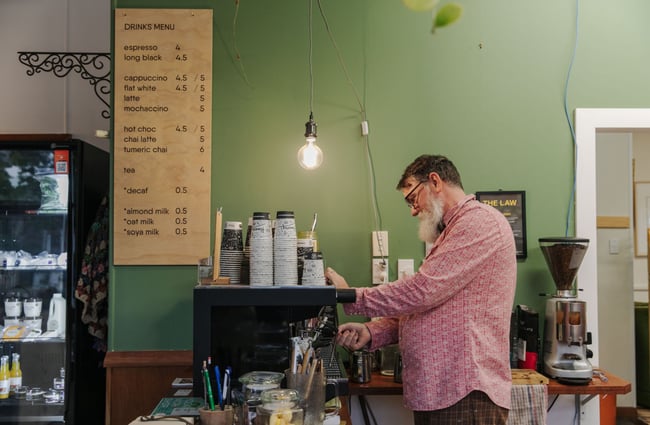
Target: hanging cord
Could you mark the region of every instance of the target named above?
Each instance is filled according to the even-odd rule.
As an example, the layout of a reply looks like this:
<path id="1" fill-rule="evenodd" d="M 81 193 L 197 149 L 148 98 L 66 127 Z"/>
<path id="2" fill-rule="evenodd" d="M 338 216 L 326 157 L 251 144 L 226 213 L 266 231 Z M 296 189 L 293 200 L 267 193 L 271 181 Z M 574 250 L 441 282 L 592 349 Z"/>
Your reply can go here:
<path id="1" fill-rule="evenodd" d="M 313 107 L 314 88 L 313 75 L 313 25 L 312 21 L 313 11 L 313 0 L 309 0 L 308 17 L 308 56 L 309 78 L 309 83 L 310 87 L 309 94 L 309 104 L 310 118 L 312 117 Z"/>
<path id="2" fill-rule="evenodd" d="M 339 62 L 345 75 L 347 81 L 351 87 L 358 103 L 360 108 L 363 119 L 365 120 L 365 109 L 357 91 L 349 75 L 349 73 L 343 59 L 340 51 L 331 31 L 329 24 L 322 7 L 321 0 L 317 0 L 318 7 L 326 29 L 328 35 L 335 49 L 337 56 Z M 311 1 L 310 6 L 311 8 Z"/>
<path id="3" fill-rule="evenodd" d="M 369 174 L 372 197 L 372 202 L 373 210 L 375 221 L 375 229 L 378 230 L 382 229 L 382 222 L 381 215 L 377 199 L 377 195 L 375 174 L 374 163 L 370 147 L 369 136 L 367 133 L 364 137 L 364 139 L 369 167 Z M 378 244 L 381 251 L 381 257 L 384 258 L 383 249 L 383 244 Z"/>
<path id="4" fill-rule="evenodd" d="M 578 42 L 579 28 L 579 0 L 576 0 L 575 36 L 573 50 L 570 61 L 565 82 L 564 93 L 564 112 L 571 134 L 574 151 L 574 162 L 572 186 L 567 210 L 565 230 L 565 236 L 569 235 L 570 222 L 575 195 L 576 187 L 577 154 L 577 146 L 575 132 L 568 107 L 568 88 L 572 70 L 575 59 Z"/>
<path id="5" fill-rule="evenodd" d="M 355 87 L 339 48 L 335 40 L 328 21 L 322 6 L 321 0 L 317 0 L 318 8 L 329 38 L 335 50 L 338 61 L 342 69 L 347 82 L 352 89 L 354 95 L 359 106 L 362 122 L 364 126 L 363 128 L 367 129 L 367 115 L 365 105 L 365 84 L 364 87 L 364 97 L 363 102 Z M 375 168 L 370 146 L 370 142 L 368 132 L 364 130 L 363 135 L 367 159 L 369 166 L 369 174 L 372 198 L 372 203 L 375 225 L 375 229 L 379 231 L 382 227 L 382 222 L 380 210 L 378 203 L 377 196 L 375 173 Z M 366 61 L 364 57 L 364 81 L 365 79 L 365 67 Z M 384 257 L 383 252 L 380 257 Z"/>
<path id="6" fill-rule="evenodd" d="M 235 4 L 235 9 L 233 18 L 232 31 L 233 45 L 233 49 L 235 56 L 235 60 L 239 65 L 241 73 L 247 86 L 252 87 L 248 79 L 247 74 L 244 68 L 237 42 L 237 25 L 239 8 L 240 4 L 240 0 L 234 0 Z"/>

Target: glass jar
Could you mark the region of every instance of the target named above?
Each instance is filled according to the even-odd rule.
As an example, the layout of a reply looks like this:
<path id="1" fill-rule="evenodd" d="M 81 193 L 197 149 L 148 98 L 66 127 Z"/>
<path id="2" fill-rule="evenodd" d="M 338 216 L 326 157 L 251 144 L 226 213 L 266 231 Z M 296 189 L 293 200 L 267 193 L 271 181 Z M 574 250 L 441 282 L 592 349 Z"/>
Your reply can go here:
<path id="1" fill-rule="evenodd" d="M 279 388 L 284 377 L 283 373 L 267 371 L 252 371 L 243 375 L 239 378 L 239 382 L 243 385 L 242 389 L 244 393 L 245 401 L 253 400 L 257 400 L 261 402 L 261 395 L 263 391 L 273 389 Z"/>
<path id="2" fill-rule="evenodd" d="M 261 396 L 263 391 L 279 388 L 284 377 L 283 373 L 267 371 L 252 371 L 243 375 L 238 379 L 242 386 L 242 390 L 246 404 L 248 407 L 249 423 L 254 423 L 254 419 L 256 415 L 256 407 L 262 405 L 262 400 Z"/>
<path id="3" fill-rule="evenodd" d="M 261 395 L 262 405 L 257 406 L 257 416 L 256 425 L 303 425 L 303 409 L 299 407 L 300 397 L 297 390 L 291 389 L 274 389 L 263 391 Z"/>

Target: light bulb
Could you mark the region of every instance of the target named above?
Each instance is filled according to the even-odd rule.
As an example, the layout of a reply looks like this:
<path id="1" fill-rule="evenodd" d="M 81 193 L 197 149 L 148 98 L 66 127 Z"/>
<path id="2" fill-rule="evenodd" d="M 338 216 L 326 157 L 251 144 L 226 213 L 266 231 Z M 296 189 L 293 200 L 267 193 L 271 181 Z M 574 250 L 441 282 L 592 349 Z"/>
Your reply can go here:
<path id="1" fill-rule="evenodd" d="M 305 145 L 300 148 L 298 152 L 298 159 L 300 166 L 308 170 L 311 170 L 319 167 L 322 163 L 323 159 L 323 155 L 322 151 L 315 142 L 315 137 L 307 137 Z"/>
<path id="2" fill-rule="evenodd" d="M 323 156 L 322 150 L 316 145 L 317 131 L 317 125 L 313 118 L 313 113 L 310 112 L 309 120 L 305 125 L 305 135 L 306 143 L 298 150 L 298 160 L 300 165 L 307 170 L 311 170 L 317 168 L 322 164 Z"/>

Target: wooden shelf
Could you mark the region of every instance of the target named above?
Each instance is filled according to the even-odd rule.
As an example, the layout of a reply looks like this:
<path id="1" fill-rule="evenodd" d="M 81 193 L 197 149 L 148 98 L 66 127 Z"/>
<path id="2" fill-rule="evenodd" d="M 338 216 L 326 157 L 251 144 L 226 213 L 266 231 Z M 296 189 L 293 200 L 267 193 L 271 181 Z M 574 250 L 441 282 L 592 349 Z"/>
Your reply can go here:
<path id="1" fill-rule="evenodd" d="M 562 384 L 553 379 L 549 379 L 548 390 L 548 394 L 564 394 L 589 395 L 620 394 L 628 394 L 631 390 L 631 383 L 623 379 L 603 370 L 599 370 L 607 377 L 607 383 L 595 376 L 590 383 L 586 385 L 570 385 Z"/>
<path id="2" fill-rule="evenodd" d="M 600 370 L 607 378 L 607 383 L 596 377 L 587 385 L 570 385 L 562 384 L 553 379 L 548 378 L 534 371 L 528 371 L 528 382 L 521 381 L 526 373 L 520 369 L 515 369 L 513 372 L 513 379 L 516 384 L 535 383 L 544 383 L 546 380 L 548 387 L 548 394 L 628 394 L 631 390 L 631 383 L 606 371 Z M 378 372 L 373 372 L 370 382 L 364 384 L 349 382 L 349 391 L 350 395 L 402 395 L 402 384 L 393 382 L 393 376 L 386 376 L 382 375 Z"/>

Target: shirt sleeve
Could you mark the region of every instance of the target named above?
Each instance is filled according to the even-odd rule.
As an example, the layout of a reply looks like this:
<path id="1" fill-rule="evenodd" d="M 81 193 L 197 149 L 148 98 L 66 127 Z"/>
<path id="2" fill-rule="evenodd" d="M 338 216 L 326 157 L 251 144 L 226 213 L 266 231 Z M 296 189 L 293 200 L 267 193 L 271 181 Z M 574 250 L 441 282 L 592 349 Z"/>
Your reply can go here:
<path id="1" fill-rule="evenodd" d="M 390 283 L 372 287 L 356 288 L 357 301 L 353 304 L 346 304 L 346 313 L 362 315 L 369 317 L 393 317 L 419 313 L 437 307 L 452 297 L 474 280 L 489 272 L 484 266 L 497 251 L 511 245 L 512 234 L 507 235 L 495 230 L 501 228 L 497 224 L 495 215 L 477 205 L 473 214 L 463 214 L 446 227 L 437 240 L 418 272 L 411 276 Z M 508 243 L 503 242 L 503 238 L 509 238 Z"/>
<path id="2" fill-rule="evenodd" d="M 399 320 L 395 318 L 381 318 L 376 320 L 372 320 L 366 323 L 366 326 L 369 330 L 372 337 L 369 349 L 372 351 L 387 345 L 398 343 L 398 332 Z"/>

